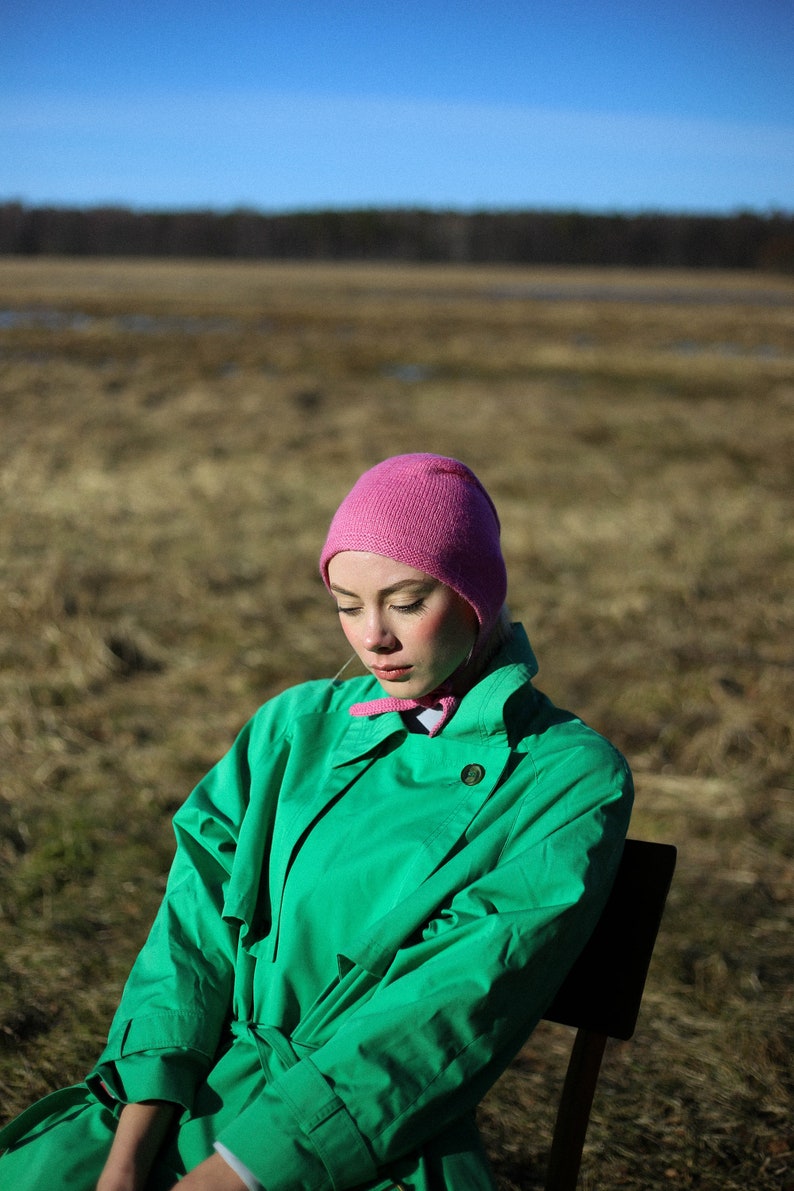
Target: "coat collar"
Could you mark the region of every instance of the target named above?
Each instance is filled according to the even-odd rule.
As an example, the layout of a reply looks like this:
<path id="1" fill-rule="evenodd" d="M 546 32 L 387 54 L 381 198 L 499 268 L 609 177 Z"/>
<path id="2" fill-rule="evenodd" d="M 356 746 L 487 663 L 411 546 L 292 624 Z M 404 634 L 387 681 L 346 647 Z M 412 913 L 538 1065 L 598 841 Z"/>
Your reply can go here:
<path id="1" fill-rule="evenodd" d="M 463 698 L 455 714 L 436 739 L 440 740 L 497 745 L 510 743 L 510 721 L 508 705 L 512 696 L 519 690 L 525 689 L 537 672 L 538 664 L 522 624 L 514 624 L 511 636 L 494 658 L 482 678 Z M 364 717 L 350 717 L 349 727 L 335 749 L 331 762 L 333 769 L 364 758 L 395 733 L 406 733 L 406 729 L 399 712 L 388 712 L 383 714 Z M 358 702 L 368 697 L 357 682 L 349 703 Z M 379 688 L 372 679 L 373 691 Z"/>

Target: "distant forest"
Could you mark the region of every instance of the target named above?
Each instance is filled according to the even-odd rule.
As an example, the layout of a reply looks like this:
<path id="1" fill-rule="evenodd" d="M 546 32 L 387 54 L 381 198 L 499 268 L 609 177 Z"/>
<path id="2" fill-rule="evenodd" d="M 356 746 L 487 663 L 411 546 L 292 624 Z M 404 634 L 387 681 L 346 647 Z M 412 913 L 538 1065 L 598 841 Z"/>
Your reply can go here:
<path id="1" fill-rule="evenodd" d="M 31 207 L 11 201 L 0 205 L 0 255 L 122 256 L 278 260 L 432 262 L 738 269 L 794 272 L 794 214 L 741 212 L 729 215 L 638 213 L 599 214 L 574 211 L 459 212 L 416 209 L 322 210 L 271 215 L 247 209 L 229 211 L 139 211 L 114 207 L 81 208 Z"/>

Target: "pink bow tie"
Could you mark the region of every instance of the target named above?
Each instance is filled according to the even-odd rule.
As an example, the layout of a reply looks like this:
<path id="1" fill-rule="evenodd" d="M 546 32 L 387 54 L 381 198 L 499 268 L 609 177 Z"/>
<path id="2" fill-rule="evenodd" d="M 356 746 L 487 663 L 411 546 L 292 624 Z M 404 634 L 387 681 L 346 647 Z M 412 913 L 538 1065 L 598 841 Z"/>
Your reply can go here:
<path id="1" fill-rule="evenodd" d="M 456 710 L 460 701 L 457 696 L 438 692 L 432 692 L 427 695 L 414 699 L 408 698 L 386 697 L 352 705 L 349 710 L 353 716 L 377 715 L 393 711 L 407 711 L 419 708 L 429 708 L 441 705 L 443 713 L 441 717 L 428 733 L 431 737 L 436 735 L 450 719 Z"/>

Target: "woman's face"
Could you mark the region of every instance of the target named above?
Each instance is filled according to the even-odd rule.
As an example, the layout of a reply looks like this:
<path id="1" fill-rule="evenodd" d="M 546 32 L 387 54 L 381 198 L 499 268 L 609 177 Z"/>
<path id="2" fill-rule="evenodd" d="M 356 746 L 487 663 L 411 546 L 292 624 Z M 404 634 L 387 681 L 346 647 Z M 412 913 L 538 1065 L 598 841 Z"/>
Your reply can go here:
<path id="1" fill-rule="evenodd" d="M 418 698 L 434 690 L 455 671 L 468 656 L 477 638 L 478 621 L 473 608 L 450 588 L 425 573 L 381 555 L 347 550 L 334 556 L 328 566 L 329 585 L 336 599 L 343 631 L 361 661 L 376 678 L 387 694 L 403 698 Z"/>

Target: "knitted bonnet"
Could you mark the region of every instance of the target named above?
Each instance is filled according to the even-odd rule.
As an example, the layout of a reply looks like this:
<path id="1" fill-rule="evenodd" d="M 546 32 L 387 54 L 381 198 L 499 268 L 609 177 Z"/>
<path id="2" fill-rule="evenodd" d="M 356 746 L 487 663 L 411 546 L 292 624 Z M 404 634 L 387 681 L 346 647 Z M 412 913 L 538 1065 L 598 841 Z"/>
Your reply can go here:
<path id="1" fill-rule="evenodd" d="M 500 521 L 489 495 L 472 471 L 459 460 L 420 452 L 389 458 L 365 472 L 342 502 L 332 520 L 319 563 L 324 583 L 329 586 L 328 565 L 333 556 L 344 551 L 360 551 L 382 555 L 427 573 L 454 590 L 474 608 L 479 624 L 478 643 L 484 642 L 499 617 L 507 593 L 506 569 L 500 548 Z"/>
<path id="2" fill-rule="evenodd" d="M 506 594 L 506 570 L 500 547 L 500 523 L 492 501 L 475 475 L 461 461 L 437 455 L 421 453 L 391 457 L 363 474 L 334 514 L 320 559 L 320 572 L 329 590 L 328 564 L 336 554 L 350 550 L 382 555 L 426 573 L 452 589 L 473 608 L 480 626 L 472 657 L 484 646 L 501 612 Z M 428 732 L 435 737 L 454 714 L 460 701 L 448 680 L 437 690 L 416 698 L 387 697 L 350 706 L 352 716 L 371 715 L 440 706 L 442 714 Z"/>

